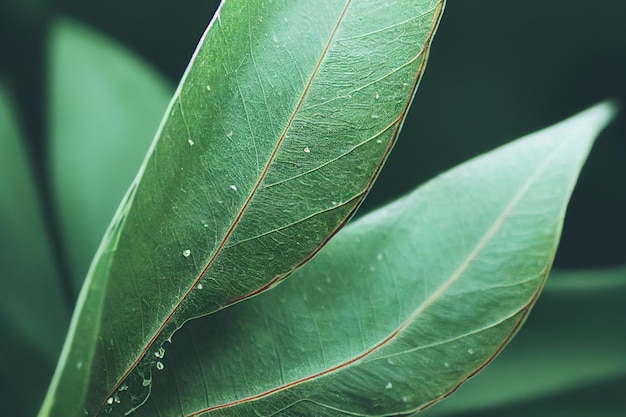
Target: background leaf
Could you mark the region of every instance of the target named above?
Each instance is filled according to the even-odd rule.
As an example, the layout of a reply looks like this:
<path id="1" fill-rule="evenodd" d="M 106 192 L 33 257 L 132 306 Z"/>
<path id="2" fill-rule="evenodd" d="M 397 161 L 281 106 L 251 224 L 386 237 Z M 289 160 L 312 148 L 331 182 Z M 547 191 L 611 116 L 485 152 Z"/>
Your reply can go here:
<path id="1" fill-rule="evenodd" d="M 278 288 L 213 315 L 190 322 L 174 336 L 164 359 L 165 368 L 154 382 L 153 395 L 136 416 L 263 415 L 395 415 L 416 412 L 442 398 L 491 360 L 520 326 L 543 285 L 555 253 L 567 201 L 591 142 L 613 114 L 611 106 L 604 103 L 564 122 L 474 160 L 436 178 L 412 194 L 357 221 L 332 240 L 319 255 Z"/>
<path id="2" fill-rule="evenodd" d="M 92 30 L 68 19 L 56 19 L 52 26 L 50 41 L 50 115 L 51 141 L 49 158 L 55 200 L 63 241 L 70 264 L 76 295 L 82 284 L 90 262 L 116 208 L 137 172 L 153 137 L 164 109 L 169 101 L 173 90 L 157 73 L 122 47 Z"/>
<path id="3" fill-rule="evenodd" d="M 76 316 L 41 415 L 97 414 L 104 410 L 120 416 L 134 409 L 149 395 L 153 369 L 159 369 L 162 344 L 188 319 L 213 312 L 278 283 L 306 260 L 352 215 L 369 189 L 397 135 L 425 65 L 427 52 L 443 6 L 441 0 L 399 1 L 383 5 L 375 1 L 296 3 L 285 0 L 265 9 L 264 3 L 226 1 L 203 39 L 168 110 L 150 153 L 141 170 L 141 181 L 133 184 L 105 237 L 79 301 Z"/>
<path id="4" fill-rule="evenodd" d="M 43 396 L 54 366 L 54 362 L 60 351 L 64 333 L 69 320 L 69 308 L 60 288 L 55 264 L 51 255 L 48 238 L 39 209 L 39 198 L 31 173 L 30 161 L 23 146 L 14 113 L 11 109 L 9 95 L 4 85 L 0 82 L 0 196 L 0 292 L 0 332 L 3 336 L 3 341 L 0 345 L 0 416 L 34 415 L 38 403 Z"/>

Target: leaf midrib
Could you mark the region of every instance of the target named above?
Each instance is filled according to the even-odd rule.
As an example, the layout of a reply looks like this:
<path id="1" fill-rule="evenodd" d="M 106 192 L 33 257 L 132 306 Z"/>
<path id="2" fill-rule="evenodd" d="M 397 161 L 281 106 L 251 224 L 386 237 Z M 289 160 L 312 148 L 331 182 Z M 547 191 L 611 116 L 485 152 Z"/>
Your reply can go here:
<path id="1" fill-rule="evenodd" d="M 531 187 L 566 144 L 564 142 L 555 147 L 527 181 L 523 185 L 469 254 L 465 258 L 447 280 L 434 292 L 402 323 L 390 334 L 377 344 L 361 354 L 330 368 L 252 396 L 222 404 L 205 408 L 190 414 L 186 417 L 196 417 L 206 413 L 239 405 L 251 401 L 259 400 L 276 393 L 343 369 L 360 361 L 381 348 L 391 341 L 403 331 L 427 309 L 435 303 L 462 275 L 479 253 L 484 249 Z M 510 333 L 509 338 L 516 330 L 519 324 Z M 523 308 L 514 313 L 519 313 Z M 502 346 L 506 343 L 507 339 Z"/>

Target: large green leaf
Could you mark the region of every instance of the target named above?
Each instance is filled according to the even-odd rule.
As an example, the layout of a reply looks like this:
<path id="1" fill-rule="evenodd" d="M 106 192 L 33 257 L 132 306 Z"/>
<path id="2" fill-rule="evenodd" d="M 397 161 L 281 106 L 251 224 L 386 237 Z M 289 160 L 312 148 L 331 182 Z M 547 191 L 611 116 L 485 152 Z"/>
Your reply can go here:
<path id="1" fill-rule="evenodd" d="M 340 415 L 377 416 L 415 413 L 441 399 L 492 360 L 522 324 L 546 279 L 556 250 L 568 199 L 593 139 L 611 117 L 613 109 L 604 103 L 560 124 L 483 156 L 440 176 L 408 196 L 359 220 L 344 230 L 286 283 L 267 293 L 213 315 L 190 322 L 174 336 L 163 360 L 164 369 L 154 381 L 153 394 L 146 405 L 137 411 L 137 416 L 335 416 Z"/>
<path id="2" fill-rule="evenodd" d="M 50 126 L 51 130 L 50 161 L 53 190 L 61 228 L 77 294 L 84 279 L 90 262 L 117 206 L 135 176 L 173 91 L 153 70 L 119 45 L 88 28 L 66 19 L 56 19 L 52 25 L 49 48 L 50 70 Z"/>
<path id="3" fill-rule="evenodd" d="M 4 339 L 0 346 L 0 415 L 12 416 L 33 415 L 36 411 L 37 401 L 44 396 L 47 383 L 54 369 L 54 362 L 61 349 L 63 336 L 69 322 L 69 308 L 61 292 L 56 270 L 39 206 L 37 191 L 28 160 L 6 89 L 0 84 L 0 331 Z"/>
<path id="4" fill-rule="evenodd" d="M 211 313 L 275 285 L 310 257 L 346 222 L 364 198 L 396 138 L 424 68 L 429 46 L 443 8 L 443 0 L 397 0 L 392 2 L 331 0 L 311 2 L 275 1 L 271 6 L 262 1 L 225 1 L 202 40 L 168 110 L 152 148 L 105 237 L 83 287 L 67 340 L 41 416 L 97 415 L 105 411 L 119 416 L 139 406 L 150 393 L 153 369 L 161 367 L 159 358 L 163 343 L 189 319 Z"/>
<path id="5" fill-rule="evenodd" d="M 524 404 L 533 401 L 544 401 L 552 396 L 575 392 L 583 387 L 619 378 L 626 379 L 626 331 L 626 309 L 623 304 L 626 297 L 626 267 L 612 270 L 557 272 L 552 273 L 533 316 L 528 322 L 521 333 L 495 362 L 477 377 L 461 387 L 455 395 L 425 413 L 426 416 L 464 416 L 470 413 L 509 407 L 509 412 L 494 415 L 511 415 L 510 409 L 524 410 Z M 571 413 L 580 407 L 564 404 L 558 404 L 562 411 Z M 587 402 L 594 401 L 597 406 L 601 403 L 595 398 L 588 398 Z M 535 411 L 526 414 L 536 416 Z"/>

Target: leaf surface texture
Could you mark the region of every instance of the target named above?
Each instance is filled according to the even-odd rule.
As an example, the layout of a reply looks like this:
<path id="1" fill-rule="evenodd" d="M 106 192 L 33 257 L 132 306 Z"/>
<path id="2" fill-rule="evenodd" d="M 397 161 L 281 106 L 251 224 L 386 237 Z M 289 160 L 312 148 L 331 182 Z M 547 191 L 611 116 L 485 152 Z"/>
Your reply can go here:
<path id="1" fill-rule="evenodd" d="M 592 141 L 614 112 L 609 104 L 601 104 L 571 119 L 468 162 L 436 178 L 413 193 L 355 222 L 337 235 L 312 261 L 295 272 L 288 281 L 271 291 L 213 315 L 191 322 L 175 335 L 163 361 L 163 378 L 155 379 L 153 396 L 136 416 L 339 416 L 374 416 L 412 414 L 438 402 L 492 360 L 520 327 L 546 281 L 557 247 L 567 202 Z"/>
<path id="2" fill-rule="evenodd" d="M 223 3 L 202 39 L 165 116 L 145 162 L 117 212 L 98 251 L 82 290 L 68 339 L 41 415 L 125 415 L 140 406 L 149 396 L 155 371 L 161 368 L 162 345 L 189 319 L 210 314 L 274 286 L 307 260 L 351 217 L 371 186 L 395 140 L 425 66 L 428 49 L 444 3 L 438 0 L 380 2 L 370 1 L 267 2 L 230 0 Z"/>

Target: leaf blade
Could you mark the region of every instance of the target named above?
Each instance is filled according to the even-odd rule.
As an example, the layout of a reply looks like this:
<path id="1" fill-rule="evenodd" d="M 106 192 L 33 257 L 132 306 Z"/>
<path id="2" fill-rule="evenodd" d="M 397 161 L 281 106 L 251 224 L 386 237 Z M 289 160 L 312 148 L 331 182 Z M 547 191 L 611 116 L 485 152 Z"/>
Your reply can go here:
<path id="1" fill-rule="evenodd" d="M 545 280 L 555 252 L 566 204 L 583 160 L 596 133 L 610 118 L 613 110 L 605 104 L 592 109 L 564 123 L 475 160 L 437 178 L 413 194 L 361 219 L 341 232 L 312 260 L 281 286 L 254 299 L 190 323 L 174 336 L 165 361 L 164 378 L 155 381 L 155 393 L 137 415 L 195 416 L 200 415 L 396 415 L 416 412 L 438 401 L 487 364 L 505 345 L 522 323 Z M 482 216 L 468 218 L 463 209 L 471 204 Z M 417 234 L 430 240 L 411 239 Z"/>
<path id="2" fill-rule="evenodd" d="M 110 408 L 121 415 L 141 405 L 149 394 L 153 369 L 157 369 L 162 344 L 189 319 L 215 311 L 276 284 L 313 255 L 358 207 L 392 146 L 425 65 L 426 53 L 439 19 L 442 1 L 427 0 L 417 5 L 407 2 L 418 15 L 412 20 L 389 26 L 377 2 L 326 1 L 308 5 L 284 1 L 275 3 L 271 13 L 258 3 L 232 1 L 224 2 L 205 35 L 168 110 L 150 154 L 140 171 L 141 182 L 133 185 L 106 236 L 81 297 L 68 343 L 41 415 L 84 411 L 92 416 Z M 382 30 L 366 35 L 358 21 L 367 14 Z M 346 73 L 343 63 L 352 56 L 360 64 Z M 74 397 L 63 397 L 55 392 L 69 392 L 83 380 Z M 383 35 L 393 40 L 400 36 L 404 43 L 378 42 Z M 393 60 L 383 60 L 382 53 L 393 46 Z M 289 78 L 276 71 L 276 62 L 289 70 Z M 126 318 L 136 316 L 136 329 Z M 398 10 L 406 4 L 393 2 Z M 381 64 L 372 68 L 369 59 Z M 78 339 L 88 341 L 81 348 Z"/>

